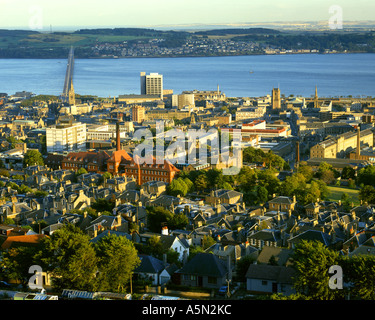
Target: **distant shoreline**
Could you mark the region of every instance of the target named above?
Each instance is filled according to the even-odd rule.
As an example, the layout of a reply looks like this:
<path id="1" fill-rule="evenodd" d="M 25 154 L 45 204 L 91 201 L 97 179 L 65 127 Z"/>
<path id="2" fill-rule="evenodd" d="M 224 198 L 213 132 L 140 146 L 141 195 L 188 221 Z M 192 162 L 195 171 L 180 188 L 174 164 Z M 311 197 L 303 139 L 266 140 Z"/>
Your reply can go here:
<path id="1" fill-rule="evenodd" d="M 315 52 L 304 52 L 296 53 L 298 52 L 289 53 L 291 52 L 285 53 L 264 53 L 242 54 L 215 55 L 174 55 L 166 56 L 168 55 L 158 56 L 123 56 L 119 57 L 115 56 L 101 57 L 91 57 L 83 58 L 75 57 L 75 60 L 86 60 L 90 59 L 97 60 L 120 59 L 156 58 L 204 58 L 225 57 L 248 56 L 271 56 L 302 55 L 335 55 L 344 54 L 342 55 L 349 54 L 375 54 L 375 52 L 365 52 L 367 51 L 360 52 L 357 51 L 353 52 L 331 52 L 327 53 Z M 55 60 L 59 59 L 66 60 L 66 57 L 57 58 L 53 57 L 49 58 L 49 57 L 32 58 L 24 57 L 26 58 L 18 57 L 2 57 L 1 60 L 10 60 L 14 59 L 25 60 Z"/>

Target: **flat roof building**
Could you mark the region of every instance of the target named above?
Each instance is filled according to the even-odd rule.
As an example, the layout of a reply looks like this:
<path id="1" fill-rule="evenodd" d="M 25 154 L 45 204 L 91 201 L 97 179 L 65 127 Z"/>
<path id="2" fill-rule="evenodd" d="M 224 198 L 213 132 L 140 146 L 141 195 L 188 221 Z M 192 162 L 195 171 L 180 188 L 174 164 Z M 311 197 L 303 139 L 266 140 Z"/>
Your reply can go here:
<path id="1" fill-rule="evenodd" d="M 141 95 L 156 95 L 163 99 L 163 76 L 157 73 L 151 73 L 148 75 L 144 72 L 140 72 L 140 77 Z"/>

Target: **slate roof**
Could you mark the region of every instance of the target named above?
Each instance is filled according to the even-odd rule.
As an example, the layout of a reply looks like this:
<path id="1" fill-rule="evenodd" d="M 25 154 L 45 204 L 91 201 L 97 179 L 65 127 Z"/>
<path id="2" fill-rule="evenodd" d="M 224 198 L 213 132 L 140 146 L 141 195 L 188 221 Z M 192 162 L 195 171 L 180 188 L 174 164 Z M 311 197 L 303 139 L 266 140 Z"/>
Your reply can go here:
<path id="1" fill-rule="evenodd" d="M 250 239 L 255 239 L 259 240 L 276 242 L 280 240 L 280 231 L 273 229 L 263 229 L 249 236 Z"/>
<path id="2" fill-rule="evenodd" d="M 153 256 L 140 254 L 138 257 L 140 258 L 141 262 L 139 266 L 134 270 L 134 272 L 139 273 L 158 273 L 164 270 L 165 268 L 164 262 L 154 257 Z"/>
<path id="3" fill-rule="evenodd" d="M 242 196 L 243 194 L 239 192 L 232 190 L 220 189 L 213 191 L 213 195 L 216 197 L 228 199 L 234 198 L 238 196 Z"/>
<path id="4" fill-rule="evenodd" d="M 167 206 L 171 206 L 172 204 L 176 206 L 180 203 L 180 199 L 177 197 L 166 195 L 161 195 L 156 199 L 151 202 L 153 206 L 162 206 L 166 207 Z"/>
<path id="5" fill-rule="evenodd" d="M 128 233 L 119 231 L 111 230 L 104 230 L 104 231 L 100 233 L 95 237 L 90 240 L 91 243 L 95 243 L 99 241 L 103 238 L 110 235 L 124 236 L 125 237 L 129 240 L 132 240 L 132 237 Z"/>
<path id="6" fill-rule="evenodd" d="M 328 234 L 321 231 L 315 230 L 306 230 L 305 232 L 301 233 L 290 239 L 287 240 L 293 243 L 295 243 L 301 240 L 315 241 L 319 241 L 328 247 L 331 243 L 331 238 Z"/>
<path id="7" fill-rule="evenodd" d="M 178 273 L 194 275 L 216 277 L 220 278 L 225 277 L 228 271 L 227 267 L 227 263 L 216 256 L 212 254 L 206 253 L 198 253 L 179 270 Z"/>
<path id="8" fill-rule="evenodd" d="M 292 267 L 277 266 L 267 265 L 251 264 L 246 274 L 246 278 L 250 279 L 269 280 L 275 281 L 279 283 L 283 283 L 292 284 L 293 282 L 293 276 L 295 275 L 295 271 Z"/>
<path id="9" fill-rule="evenodd" d="M 269 201 L 269 203 L 279 203 L 292 204 L 293 202 L 289 197 L 283 196 L 279 196 Z"/>

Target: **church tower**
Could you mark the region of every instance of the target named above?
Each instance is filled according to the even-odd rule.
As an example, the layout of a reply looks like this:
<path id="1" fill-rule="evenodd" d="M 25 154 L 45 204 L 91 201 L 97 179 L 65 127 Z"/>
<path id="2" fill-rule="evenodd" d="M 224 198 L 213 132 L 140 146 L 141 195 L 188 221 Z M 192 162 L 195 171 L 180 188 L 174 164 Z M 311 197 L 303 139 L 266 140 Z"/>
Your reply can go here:
<path id="1" fill-rule="evenodd" d="M 272 99 L 271 103 L 272 105 L 272 109 L 281 109 L 281 104 L 280 89 L 278 88 L 273 88 L 272 93 Z"/>

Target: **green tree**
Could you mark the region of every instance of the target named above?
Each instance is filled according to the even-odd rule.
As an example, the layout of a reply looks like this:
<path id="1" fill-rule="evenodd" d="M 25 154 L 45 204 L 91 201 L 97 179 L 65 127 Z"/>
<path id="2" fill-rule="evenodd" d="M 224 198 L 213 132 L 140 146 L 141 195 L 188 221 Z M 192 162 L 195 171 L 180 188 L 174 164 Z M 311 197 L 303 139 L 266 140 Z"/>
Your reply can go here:
<path id="1" fill-rule="evenodd" d="M 88 173 L 86 169 L 84 168 L 79 168 L 76 172 L 76 177 L 77 177 L 83 174 L 87 174 Z"/>
<path id="2" fill-rule="evenodd" d="M 228 182 L 224 182 L 222 185 L 222 188 L 226 190 L 233 190 L 233 189 L 232 185 Z"/>
<path id="3" fill-rule="evenodd" d="M 248 190 L 253 189 L 256 184 L 257 180 L 257 175 L 255 170 L 247 166 L 243 166 L 238 174 L 236 178 L 236 180 L 241 190 Z"/>
<path id="4" fill-rule="evenodd" d="M 175 196 L 182 195 L 180 196 L 185 196 L 189 190 L 189 187 L 185 182 L 183 178 L 180 177 L 176 179 L 173 179 L 171 183 L 167 186 L 167 193 L 170 195 Z"/>
<path id="5" fill-rule="evenodd" d="M 359 200 L 361 200 L 364 202 L 368 202 L 366 203 L 371 204 L 375 203 L 375 188 L 371 185 L 364 185 L 359 191 L 359 196 L 358 194 Z"/>
<path id="6" fill-rule="evenodd" d="M 173 217 L 173 213 L 168 210 L 162 207 L 148 207 L 147 209 L 146 207 L 147 216 L 148 228 L 153 232 L 160 233 L 163 224 L 168 224 L 168 223 Z"/>
<path id="7" fill-rule="evenodd" d="M 16 139 L 14 136 L 10 136 L 7 138 L 6 139 L 10 144 L 10 148 L 13 149 L 15 148 L 17 143 L 21 143 L 24 141 Z"/>
<path id="8" fill-rule="evenodd" d="M 35 196 L 39 198 L 43 198 L 47 196 L 48 194 L 48 192 L 46 191 L 38 190 L 34 193 L 35 195 Z"/>
<path id="9" fill-rule="evenodd" d="M 175 214 L 171 216 L 168 220 L 168 227 L 173 230 L 178 229 L 184 229 L 189 223 L 188 217 L 182 212 Z"/>
<path id="10" fill-rule="evenodd" d="M 329 191 L 326 185 L 323 181 L 319 180 L 312 180 L 309 188 L 306 189 L 305 198 L 304 196 L 303 203 L 305 204 L 318 201 L 319 200 L 326 200 L 329 194 Z"/>
<path id="11" fill-rule="evenodd" d="M 102 198 L 98 198 L 91 206 L 95 211 L 100 212 L 104 212 L 106 211 L 111 213 L 115 206 L 115 203 L 112 201 Z"/>
<path id="12" fill-rule="evenodd" d="M 10 177 L 10 174 L 8 170 L 4 169 L 0 169 L 0 176 L 9 177 Z"/>
<path id="13" fill-rule="evenodd" d="M 329 185 L 330 184 L 332 184 L 335 180 L 335 176 L 334 172 L 330 170 L 326 170 L 320 174 L 320 180 Z"/>
<path id="14" fill-rule="evenodd" d="M 201 191 L 202 191 L 208 188 L 208 180 L 205 174 L 201 173 L 202 174 L 199 174 L 195 180 L 195 186 L 196 190 Z"/>
<path id="15" fill-rule="evenodd" d="M 23 161 L 24 168 L 25 167 L 36 165 L 44 165 L 44 161 L 41 153 L 37 150 L 29 150 L 25 153 Z"/>
<path id="16" fill-rule="evenodd" d="M 243 282 L 246 281 L 246 276 L 247 270 L 248 270 L 250 265 L 254 263 L 255 259 L 252 257 L 248 255 L 246 256 L 244 256 L 237 262 L 236 267 L 236 274 L 239 280 Z"/>
<path id="17" fill-rule="evenodd" d="M 33 193 L 33 190 L 29 187 L 23 184 L 21 184 L 21 186 L 16 190 L 21 194 Z"/>
<path id="18" fill-rule="evenodd" d="M 365 185 L 370 185 L 375 186 L 375 166 L 371 165 L 369 165 L 364 168 L 361 168 L 358 172 L 357 178 L 358 182 L 357 181 L 358 185 L 364 184 Z"/>
<path id="19" fill-rule="evenodd" d="M 204 172 L 207 178 L 208 183 L 208 187 L 213 189 L 214 188 L 222 188 L 222 184 L 224 183 L 223 174 L 222 176 L 222 171 L 217 169 L 210 169 Z"/>
<path id="20" fill-rule="evenodd" d="M 351 205 L 351 200 L 348 194 L 347 193 L 343 193 L 341 196 L 341 202 L 347 212 L 350 209 Z"/>
<path id="21" fill-rule="evenodd" d="M 330 300 L 343 298 L 343 290 L 333 290 L 329 288 L 329 280 L 330 276 L 328 272 L 330 267 L 339 263 L 339 253 L 335 251 L 331 250 L 326 247 L 319 241 L 310 241 L 302 240 L 301 242 L 297 243 L 292 258 L 293 267 L 296 271 L 296 276 L 294 282 L 294 286 L 297 292 L 305 295 L 312 299 L 319 300 Z"/>
<path id="22" fill-rule="evenodd" d="M 208 235 L 204 235 L 202 239 L 202 248 L 205 250 L 215 244 L 216 242 L 212 237 Z"/>
<path id="23" fill-rule="evenodd" d="M 269 152 L 265 154 L 264 160 L 269 168 L 275 168 L 279 170 L 283 170 L 286 166 L 286 162 L 279 156 L 275 154 L 271 151 L 269 151 Z"/>
<path id="24" fill-rule="evenodd" d="M 345 166 L 342 171 L 341 173 L 341 177 L 344 179 L 355 179 L 355 171 L 352 167 L 348 166 Z"/>
<path id="25" fill-rule="evenodd" d="M 263 204 L 268 201 L 268 192 L 266 188 L 262 186 L 259 186 L 257 189 L 257 199 L 259 203 L 263 203 Z"/>
<path id="26" fill-rule="evenodd" d="M 243 149 L 243 162 L 253 163 L 258 162 L 262 162 L 264 161 L 265 155 L 264 151 L 259 148 L 250 147 Z"/>
<path id="27" fill-rule="evenodd" d="M 11 248 L 2 252 L 2 259 L 0 259 L 0 269 L 3 276 L 10 280 L 20 281 L 23 287 L 26 287 L 30 276 L 28 272 L 30 266 L 34 264 L 35 260 L 34 258 L 39 249 L 38 247 L 33 247 L 21 246 Z"/>
<path id="28" fill-rule="evenodd" d="M 100 284 L 100 290 L 104 291 L 119 292 L 124 292 L 126 286 L 129 282 L 134 269 L 140 264 L 140 260 L 137 255 L 137 251 L 132 242 L 123 236 L 112 235 L 108 235 L 96 243 L 95 248 L 96 253 L 99 260 L 98 263 L 99 272 L 98 281 Z"/>
<path id="29" fill-rule="evenodd" d="M 305 176 L 299 173 L 294 173 L 293 175 L 286 177 L 285 181 L 282 182 L 280 187 L 280 191 L 282 195 L 290 197 L 294 195 L 298 198 L 299 195 L 303 195 L 306 189 L 306 180 Z"/>
<path id="30" fill-rule="evenodd" d="M 184 177 L 183 180 L 187 187 L 188 193 L 194 191 L 194 184 L 188 177 Z"/>
<path id="31" fill-rule="evenodd" d="M 157 235 L 152 235 L 148 240 L 146 244 L 139 246 L 139 252 L 143 253 L 144 254 L 151 255 L 159 259 L 162 259 L 165 252 L 162 242 L 159 236 Z"/>
<path id="32" fill-rule="evenodd" d="M 52 281 L 52 285 L 55 290 L 60 291 L 65 288 L 88 291 L 95 291 L 96 287 L 97 257 L 93 246 L 90 242 L 90 238 L 78 228 L 71 224 L 68 224 L 56 231 L 49 237 L 43 238 L 41 241 L 42 248 L 35 257 L 44 271 L 48 271 L 51 275 Z"/>
<path id="33" fill-rule="evenodd" d="M 313 174 L 313 170 L 311 166 L 307 165 L 307 162 L 301 162 L 298 167 L 297 172 L 301 174 L 305 177 L 307 183 L 309 183 L 313 177 L 314 173 Z"/>
<path id="34" fill-rule="evenodd" d="M 204 251 L 204 249 L 200 246 L 190 246 L 189 251 L 189 255 L 187 260 L 190 261 L 195 255 L 199 253 L 203 253 Z"/>
<path id="35" fill-rule="evenodd" d="M 351 297 L 355 299 L 366 300 L 375 300 L 375 292 L 374 288 L 375 278 L 375 257 L 369 254 L 367 255 L 355 255 L 350 257 L 342 257 L 339 265 L 341 265 L 343 269 L 344 281 L 352 285 L 350 292 Z"/>
<path id="36" fill-rule="evenodd" d="M 280 181 L 275 175 L 275 171 L 270 169 L 265 169 L 267 170 L 259 170 L 257 173 L 258 180 L 258 185 L 266 188 L 269 194 L 276 194 L 279 192 L 280 186 Z"/>

